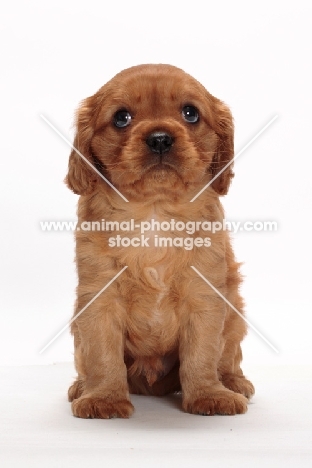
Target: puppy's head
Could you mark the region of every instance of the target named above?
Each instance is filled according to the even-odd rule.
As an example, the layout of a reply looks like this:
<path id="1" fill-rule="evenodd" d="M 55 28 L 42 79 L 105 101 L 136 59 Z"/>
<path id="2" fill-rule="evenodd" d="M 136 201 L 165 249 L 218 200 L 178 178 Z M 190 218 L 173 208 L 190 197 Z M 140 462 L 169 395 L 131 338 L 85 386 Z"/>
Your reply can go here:
<path id="1" fill-rule="evenodd" d="M 77 129 L 74 145 L 79 152 L 120 191 L 125 195 L 145 198 L 154 194 L 178 195 L 201 187 L 214 178 L 211 187 L 221 196 L 227 192 L 232 175 L 231 164 L 217 177 L 218 173 L 233 159 L 233 124 L 229 109 L 219 100 L 214 97 L 196 80 L 178 68 L 167 65 L 140 65 L 121 72 L 99 90 L 95 95 L 84 100 L 77 114 Z M 105 184 L 94 170 L 73 150 L 70 156 L 67 184 L 75 193 L 84 195 L 92 193 L 99 183 Z"/>

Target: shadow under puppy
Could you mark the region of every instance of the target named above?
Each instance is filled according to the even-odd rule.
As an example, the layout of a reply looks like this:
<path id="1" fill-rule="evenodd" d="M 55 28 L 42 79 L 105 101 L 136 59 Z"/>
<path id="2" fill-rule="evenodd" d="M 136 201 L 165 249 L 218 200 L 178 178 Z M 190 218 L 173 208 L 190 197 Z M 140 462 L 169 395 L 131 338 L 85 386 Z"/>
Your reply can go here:
<path id="1" fill-rule="evenodd" d="M 124 266 L 128 267 L 72 324 L 71 329 L 74 339 L 77 379 L 68 391 L 73 415 L 84 418 L 130 417 L 134 409 L 128 394 L 162 395 L 182 390 L 182 406 L 185 411 L 203 415 L 244 413 L 247 409 L 247 402 L 254 392 L 253 386 L 244 376 L 240 367 L 242 356 L 240 343 L 246 333 L 246 323 L 225 302 L 190 266 L 196 267 L 229 302 L 242 313 L 243 303 L 238 291 L 241 280 L 239 266 L 234 257 L 228 233 L 224 230 L 209 233 L 210 247 L 194 241 L 193 249 L 167 245 L 155 247 L 156 231 L 145 232 L 150 244 L 138 247 L 110 246 L 108 241 L 115 233 L 111 231 L 85 231 L 81 229 L 76 231 L 76 259 L 79 279 L 75 314 L 82 310 L 94 297 Z M 126 198 L 128 203 L 110 186 L 73 150 L 70 156 L 66 183 L 73 192 L 80 195 L 78 206 L 78 224 L 102 220 L 120 223 L 134 219 L 137 226 L 145 221 L 174 222 L 222 221 L 225 216 L 218 196 L 226 194 L 233 175 L 231 165 L 215 177 L 233 157 L 233 125 L 230 110 L 192 77 L 176 67 L 165 65 L 139 65 L 123 71 L 106 84 L 94 95 L 84 100 L 77 112 L 75 146 L 102 175 Z M 190 237 L 189 233 L 173 229 L 165 233 L 165 238 Z M 208 233 L 200 228 L 190 236 L 204 239 Z M 128 238 L 140 237 L 140 227 L 126 233 Z M 190 204 L 191 199 L 213 178 L 211 185 Z"/>

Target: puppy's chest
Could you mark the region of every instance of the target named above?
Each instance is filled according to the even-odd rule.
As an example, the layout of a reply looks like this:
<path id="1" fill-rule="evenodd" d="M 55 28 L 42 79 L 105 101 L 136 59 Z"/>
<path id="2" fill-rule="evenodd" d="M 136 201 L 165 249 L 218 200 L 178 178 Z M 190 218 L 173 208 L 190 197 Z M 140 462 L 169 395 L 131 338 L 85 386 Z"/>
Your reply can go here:
<path id="1" fill-rule="evenodd" d="M 170 308 L 170 300 L 171 282 L 166 277 L 166 265 L 162 264 L 163 265 L 146 266 L 142 268 L 140 281 L 144 284 L 142 286 L 138 285 L 138 295 L 133 302 L 134 306 L 130 312 L 133 319 L 136 320 L 142 316 L 145 316 L 147 327 L 154 330 L 158 327 L 162 328 L 166 322 L 170 321 L 173 312 Z"/>
<path id="2" fill-rule="evenodd" d="M 175 344 L 178 331 L 178 323 L 177 308 L 173 298 L 172 283 L 166 279 L 166 269 L 164 265 L 145 266 L 141 271 L 142 277 L 133 286 L 129 293 L 128 301 L 125 296 L 125 301 L 127 304 L 127 327 L 128 343 L 127 347 L 133 356 L 138 355 L 163 355 L 172 350 Z"/>
<path id="3" fill-rule="evenodd" d="M 170 298 L 170 292 L 172 288 L 172 278 L 175 274 L 178 255 L 177 249 L 169 245 L 160 247 L 157 243 L 161 226 L 169 226 L 169 222 L 162 219 L 153 211 L 148 218 L 141 222 L 140 226 L 141 233 L 146 241 L 147 245 L 137 250 L 137 256 L 133 258 L 133 251 L 128 257 L 128 264 L 129 268 L 137 282 L 135 280 L 134 289 L 139 288 L 140 304 L 144 307 L 148 325 L 152 327 L 162 326 L 168 321 Z M 172 234 L 171 232 L 167 232 L 169 238 Z"/>

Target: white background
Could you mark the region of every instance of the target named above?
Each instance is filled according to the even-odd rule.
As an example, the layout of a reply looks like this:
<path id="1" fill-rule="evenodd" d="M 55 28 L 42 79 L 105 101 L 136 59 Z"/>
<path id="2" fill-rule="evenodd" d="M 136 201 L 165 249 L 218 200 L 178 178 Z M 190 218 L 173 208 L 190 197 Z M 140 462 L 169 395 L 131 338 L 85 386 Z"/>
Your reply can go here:
<path id="1" fill-rule="evenodd" d="M 138 1 L 96 2 L 92 1 L 12 2 L 2 10 L 1 97 L 1 273 L 0 364 L 47 363 L 72 360 L 72 339 L 67 331 L 40 356 L 39 351 L 66 323 L 72 315 L 76 282 L 73 233 L 43 233 L 39 223 L 43 220 L 74 220 L 77 198 L 63 183 L 67 168 L 69 148 L 38 115 L 43 114 L 70 140 L 73 136 L 74 112 L 80 100 L 92 94 L 120 70 L 139 63 L 170 63 L 184 69 L 203 83 L 210 92 L 226 102 L 233 112 L 236 126 L 235 148 L 238 152 L 275 114 L 279 116 L 269 129 L 238 158 L 235 168 L 236 175 L 224 204 L 228 220 L 275 220 L 279 224 L 277 233 L 239 233 L 234 237 L 237 259 L 245 262 L 243 272 L 246 277 L 243 289 L 248 319 L 281 351 L 278 357 L 252 330 L 244 343 L 245 361 L 290 360 L 298 362 L 310 355 L 311 346 L 309 320 L 311 309 L 310 289 L 311 281 L 311 110 L 311 7 L 309 2 L 208 2 L 204 10 L 202 2 L 177 1 L 159 1 L 153 4 Z"/>

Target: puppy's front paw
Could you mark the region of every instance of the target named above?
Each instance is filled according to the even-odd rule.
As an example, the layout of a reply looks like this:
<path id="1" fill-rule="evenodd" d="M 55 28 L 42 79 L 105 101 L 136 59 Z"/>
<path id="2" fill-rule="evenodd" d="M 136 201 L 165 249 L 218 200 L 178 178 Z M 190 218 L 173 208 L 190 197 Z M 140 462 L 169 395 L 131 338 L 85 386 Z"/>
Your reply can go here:
<path id="1" fill-rule="evenodd" d="M 72 402 L 72 411 L 74 416 L 82 418 L 93 418 L 108 419 L 117 417 L 124 418 L 129 418 L 133 412 L 134 408 L 130 401 L 126 399 L 122 399 L 116 401 L 106 398 L 87 396 L 82 396 Z"/>
<path id="2" fill-rule="evenodd" d="M 222 377 L 222 383 L 226 388 L 243 395 L 247 398 L 249 399 L 254 395 L 255 391 L 253 384 L 243 376 L 241 376 L 234 374 L 227 374 L 223 376 Z"/>
<path id="3" fill-rule="evenodd" d="M 245 413 L 247 410 L 247 405 L 248 401 L 243 395 L 232 392 L 226 390 L 214 391 L 216 392 L 207 393 L 207 395 L 199 398 L 191 402 L 183 402 L 183 409 L 188 412 L 193 414 L 208 415 L 220 414 L 221 415 L 232 415 Z"/>

